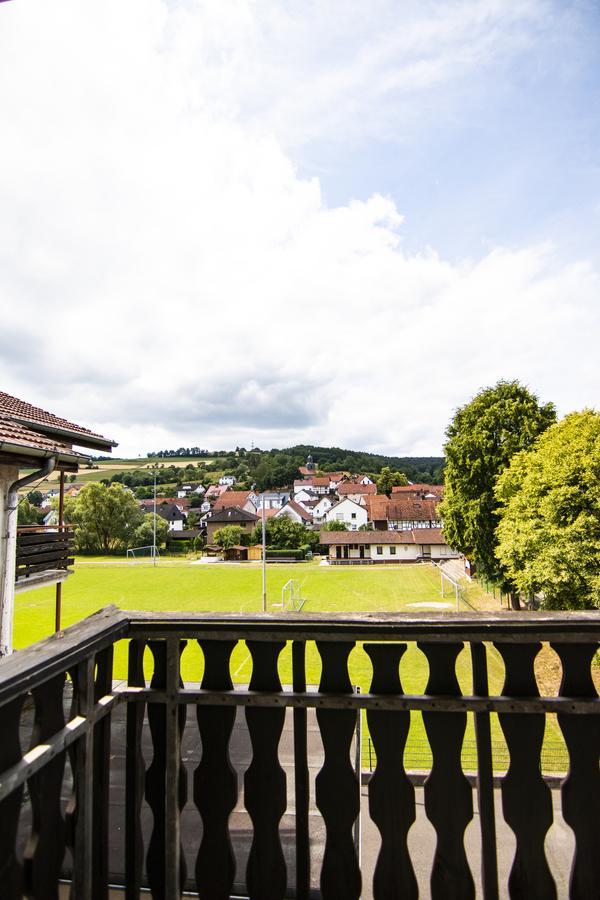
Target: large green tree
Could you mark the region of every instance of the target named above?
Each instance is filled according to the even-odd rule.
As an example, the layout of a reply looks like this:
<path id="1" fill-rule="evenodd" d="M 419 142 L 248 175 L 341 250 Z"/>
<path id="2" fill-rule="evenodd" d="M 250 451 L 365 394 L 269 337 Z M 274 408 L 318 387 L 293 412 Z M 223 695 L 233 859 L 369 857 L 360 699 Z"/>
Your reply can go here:
<path id="1" fill-rule="evenodd" d="M 242 538 L 243 530 L 239 525 L 225 525 L 222 528 L 215 530 L 213 537 L 214 543 L 224 549 L 228 549 L 241 544 L 240 543 Z"/>
<path id="2" fill-rule="evenodd" d="M 497 478 L 507 467 L 515 454 L 532 446 L 537 437 L 556 421 L 556 412 L 552 403 L 541 405 L 537 397 L 516 381 L 500 381 L 494 386 L 483 390 L 464 406 L 458 409 L 447 429 L 445 481 L 445 495 L 440 511 L 448 544 L 468 557 L 476 566 L 479 574 L 511 594 L 513 606 L 520 606 L 515 586 L 495 552 L 497 544 L 498 505 L 494 492 Z"/>
<path id="3" fill-rule="evenodd" d="M 381 470 L 380 474 L 376 481 L 378 494 L 390 495 L 393 486 L 404 486 L 409 484 L 408 479 L 406 475 L 399 471 L 392 471 L 389 466 L 384 466 Z"/>
<path id="4" fill-rule="evenodd" d="M 314 549 L 319 544 L 319 537 L 317 532 L 308 530 L 303 524 L 293 521 L 286 516 L 269 518 L 266 523 L 266 540 L 268 546 L 278 549 L 298 549 L 307 545 Z M 262 543 L 262 526 L 259 522 L 253 529 L 251 539 L 253 543 Z"/>
<path id="5" fill-rule="evenodd" d="M 142 521 L 135 530 L 133 534 L 133 543 L 138 547 L 148 547 L 153 545 L 154 537 L 154 513 L 146 513 Z M 167 521 L 157 514 L 156 517 L 156 542 L 157 548 L 165 544 L 169 530 Z"/>
<path id="6" fill-rule="evenodd" d="M 501 516 L 497 531 L 498 538 L 497 557 L 510 578 L 522 593 L 544 593 L 544 607 L 554 609 L 580 609 L 600 607 L 600 414 L 593 410 L 571 414 L 542 434 L 531 450 L 518 454 L 498 480 L 496 490 Z"/>
<path id="7" fill-rule="evenodd" d="M 114 483 L 108 486 L 99 482 L 90 482 L 82 488 L 76 498 L 65 503 L 65 520 L 76 525 L 75 536 L 78 550 L 83 553 L 96 553 L 109 554 L 124 550 L 131 542 L 135 531 L 143 520 L 143 515 L 134 496 L 122 484 Z"/>

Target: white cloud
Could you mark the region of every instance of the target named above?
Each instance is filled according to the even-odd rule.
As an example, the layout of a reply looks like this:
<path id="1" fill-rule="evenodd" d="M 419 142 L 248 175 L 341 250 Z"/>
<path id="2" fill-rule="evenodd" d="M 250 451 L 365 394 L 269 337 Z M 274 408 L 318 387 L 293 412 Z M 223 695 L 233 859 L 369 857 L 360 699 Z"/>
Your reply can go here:
<path id="1" fill-rule="evenodd" d="M 482 259 L 451 265 L 432 251 L 412 256 L 402 250 L 403 217 L 392 201 L 380 195 L 331 210 L 324 205 L 318 181 L 299 178 L 290 149 L 302 136 L 375 127 L 388 98 L 404 92 L 413 105 L 420 92 L 457 70 L 461 78 L 484 63 L 481 58 L 525 39 L 517 26 L 542 8 L 536 3 L 521 6 L 517 17 L 504 3 L 442 4 L 435 23 L 424 13 L 396 23 L 397 3 L 378 3 L 382 21 L 373 29 L 372 4 L 354 4 L 342 23 L 338 3 L 294 5 L 206 2 L 30 0 L 0 6 L 0 303 L 0 375 L 3 388 L 109 433 L 128 451 L 182 443 L 206 446 L 286 444 L 298 440 L 419 453 L 439 452 L 443 428 L 454 406 L 497 377 L 518 377 L 567 408 L 594 402 L 599 386 L 584 339 L 598 330 L 598 273 L 587 263 L 559 264 L 550 245 L 492 250 Z"/>

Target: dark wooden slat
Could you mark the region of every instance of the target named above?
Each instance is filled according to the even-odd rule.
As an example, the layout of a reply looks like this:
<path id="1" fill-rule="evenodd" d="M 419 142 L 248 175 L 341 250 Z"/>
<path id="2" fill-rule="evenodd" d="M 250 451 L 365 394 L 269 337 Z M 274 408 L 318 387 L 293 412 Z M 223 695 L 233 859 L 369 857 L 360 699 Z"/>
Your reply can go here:
<path id="1" fill-rule="evenodd" d="M 65 750 L 55 757 L 42 769 L 29 779 L 28 783 L 32 812 L 32 830 L 25 849 L 24 858 L 25 893 L 37 900 L 58 900 L 58 881 L 65 851 L 65 827 L 60 800 L 65 762 Z M 35 710 L 32 747 L 45 742 L 64 727 L 63 696 L 65 677 L 64 672 L 50 680 L 33 691 Z"/>
<path id="2" fill-rule="evenodd" d="M 31 533 L 18 535 L 17 540 L 17 553 L 21 552 L 26 548 L 30 548 L 46 544 L 52 545 L 64 542 L 73 543 L 73 535 L 70 533 L 47 532 L 41 533 Z"/>
<path id="3" fill-rule="evenodd" d="M 72 900 L 92 900 L 93 818 L 93 733 L 90 728 L 76 743 L 71 752 L 74 794 L 67 807 L 66 815 L 68 839 L 73 851 L 74 866 L 71 893 Z M 86 718 L 90 716 L 94 703 L 94 657 L 92 656 L 75 666 L 72 673 L 74 691 L 73 706 L 77 714 Z"/>
<path id="4" fill-rule="evenodd" d="M 94 774 L 93 817 L 93 900 L 107 900 L 109 867 L 108 851 L 109 845 L 109 799 L 110 777 L 110 749 L 111 727 L 110 716 L 105 716 L 94 728 L 93 770 Z M 96 703 L 104 696 L 110 693 L 112 686 L 113 654 L 114 649 L 111 645 L 96 655 L 97 674 L 94 684 L 94 702 Z"/>
<path id="5" fill-rule="evenodd" d="M 20 900 L 22 893 L 22 868 L 16 854 L 16 841 L 24 787 L 20 786 L 0 804 L 0 884 L 2 888 L 2 896 L 9 900 Z M 19 737 L 19 724 L 25 696 L 22 695 L 0 709 L 0 733 L 3 737 L 0 741 L 0 774 L 21 760 L 22 754 Z"/>
<path id="6" fill-rule="evenodd" d="M 143 798 L 145 763 L 142 753 L 141 744 L 145 706 L 144 702 L 129 702 L 127 708 L 126 737 L 126 798 L 125 821 L 125 895 L 128 900 L 138 900 L 142 883 L 143 857 L 143 839 L 141 823 L 141 810 Z M 144 640 L 135 639 L 129 642 L 128 671 L 128 684 L 132 686 L 144 686 L 143 657 L 146 644 Z"/>
<path id="7" fill-rule="evenodd" d="M 253 838 L 247 865 L 246 878 L 250 900 L 282 900 L 285 894 L 287 879 L 286 866 L 279 833 L 279 824 L 286 808 L 286 775 L 279 762 L 278 749 L 285 718 L 285 709 L 249 708 L 245 712 L 253 752 L 252 761 L 244 776 L 244 793 L 245 805 L 254 826 Z M 252 658 L 253 668 L 249 688 L 253 691 L 282 690 L 277 667 L 279 656 L 284 646 L 283 642 L 260 642 L 248 641 L 247 645 Z"/>
<path id="8" fill-rule="evenodd" d="M 367 720 L 377 759 L 375 770 L 369 782 L 369 809 L 371 818 L 377 826 L 381 835 L 381 846 L 374 873 L 373 892 L 375 900 L 411 900 L 418 897 L 418 887 L 407 845 L 408 832 L 415 819 L 415 792 L 404 770 L 403 755 L 410 727 L 410 713 L 368 710 Z M 374 665 L 371 692 L 382 694 L 402 694 L 402 689 L 399 674 L 400 659 L 406 650 L 406 644 L 365 644 L 364 648 Z"/>
<path id="9" fill-rule="evenodd" d="M 307 709 L 297 708 L 293 712 L 294 754 L 294 770 L 296 850 L 296 900 L 308 900 L 310 888 L 310 851 L 309 828 L 310 788 L 308 760 L 307 731 Z M 292 648 L 293 691 L 298 692 L 306 692 L 306 663 L 305 656 L 306 646 L 304 642 L 294 640 Z"/>
<path id="10" fill-rule="evenodd" d="M 18 562 L 43 553 L 59 553 L 72 550 L 74 544 L 72 541 L 62 540 L 61 541 L 49 542 L 46 541 L 32 545 L 18 547 L 16 558 Z"/>
<path id="11" fill-rule="evenodd" d="M 62 549 L 63 548 L 52 549 L 48 551 L 41 547 L 36 553 L 17 557 L 16 564 L 18 569 L 25 568 L 30 568 L 41 564 L 47 562 L 66 559 L 72 553 L 72 549 L 68 548 Z"/>
<path id="12" fill-rule="evenodd" d="M 154 900 L 166 900 L 168 874 L 166 870 L 167 850 L 166 815 L 167 811 L 166 782 L 168 749 L 167 734 L 167 712 L 166 705 L 151 704 L 148 709 L 148 718 L 153 747 L 153 760 L 146 772 L 145 782 L 146 798 L 153 814 L 153 826 L 146 857 L 146 867 L 150 886 Z M 157 641 L 151 640 L 149 645 L 154 658 L 154 671 L 151 682 L 151 687 L 168 689 L 167 648 L 165 641 Z M 187 794 L 185 771 L 180 760 L 180 772 L 178 780 L 178 795 L 179 809 L 183 808 Z M 178 716 L 179 735 L 185 726 L 186 708 L 181 705 Z M 186 875 L 184 862 L 182 858 L 179 866 L 180 882 L 180 890 L 183 890 Z M 185 644 L 180 643 L 180 653 Z"/>
<path id="13" fill-rule="evenodd" d="M 541 715 L 518 716 L 512 713 L 501 713 L 499 719 L 510 753 L 510 766 L 502 782 L 502 798 L 504 818 L 515 834 L 516 849 L 508 885 L 511 898 L 526 898 L 530 900 L 551 900 L 556 897 L 556 887 L 545 856 L 544 841 L 553 819 L 551 794 L 541 775 L 540 758 L 545 728 L 545 717 Z M 537 643 L 523 645 L 497 644 L 504 660 L 506 675 L 503 693 L 512 698 L 537 696 L 538 692 L 534 671 L 534 660 L 542 645 Z"/>
<path id="14" fill-rule="evenodd" d="M 598 824 L 600 820 L 600 720 L 596 717 L 586 717 L 579 719 L 559 714 L 558 719 L 569 753 L 570 761 L 569 771 L 562 787 L 562 807 L 563 817 L 573 830 L 576 843 L 571 872 L 569 897 L 573 900 L 586 900 L 591 897 L 600 897 L 600 846 L 598 838 Z M 597 693 L 591 675 L 592 659 L 598 648 L 596 644 L 579 645 L 555 643 L 553 647 L 560 657 L 563 671 L 560 693 L 581 697 L 596 697 Z"/>
<path id="15" fill-rule="evenodd" d="M 197 707 L 197 721 L 202 743 L 202 756 L 194 775 L 194 802 L 200 813 L 203 825 L 203 833 L 196 863 L 196 883 L 199 896 L 208 900 L 224 900 L 231 895 L 235 874 L 235 861 L 229 829 L 229 817 L 237 802 L 238 790 L 236 771 L 231 764 L 229 753 L 229 743 L 235 719 L 235 709 L 215 706 Z M 233 650 L 236 645 L 236 641 L 200 641 L 204 657 L 204 670 L 202 687 L 208 690 L 231 690 L 230 659 Z"/>
<path id="16" fill-rule="evenodd" d="M 464 832 L 473 815 L 472 790 L 462 770 L 461 754 L 466 722 L 466 713 L 423 712 L 423 719 L 433 756 L 432 768 L 424 787 L 426 814 L 436 830 L 437 842 L 430 881 L 432 900 L 466 900 L 475 896 L 474 884 L 464 848 Z M 462 649 L 462 644 L 432 644 L 419 642 L 418 646 L 427 656 L 430 670 L 426 693 L 438 696 L 460 696 L 460 690 L 455 669 L 457 656 Z"/>
<path id="17" fill-rule="evenodd" d="M 353 835 L 353 827 L 360 810 L 360 788 L 357 777 L 350 762 L 350 748 L 356 728 L 356 711 L 318 708 L 316 714 L 324 749 L 324 763 L 316 778 L 316 804 L 322 815 L 326 826 L 326 839 L 320 879 L 323 900 L 358 900 L 361 892 L 361 877 Z M 319 691 L 328 694 L 350 693 L 352 688 L 348 672 L 348 657 L 354 645 L 350 642 L 340 643 L 317 641 L 317 647 L 323 663 Z"/>
<path id="18" fill-rule="evenodd" d="M 474 717 L 477 752 L 477 787 L 480 830 L 482 846 L 481 863 L 481 871 L 483 894 L 485 900 L 498 900 L 498 875 L 493 774 L 490 716 L 488 712 L 477 712 Z M 471 650 L 474 695 L 487 698 L 489 691 L 486 646 L 482 643 L 472 643 Z"/>
<path id="19" fill-rule="evenodd" d="M 16 580 L 22 580 L 35 573 L 53 570 L 65 569 L 74 564 L 74 559 L 70 558 L 57 558 L 53 560 L 45 563 L 28 566 L 24 568 L 19 568 L 16 572 Z"/>

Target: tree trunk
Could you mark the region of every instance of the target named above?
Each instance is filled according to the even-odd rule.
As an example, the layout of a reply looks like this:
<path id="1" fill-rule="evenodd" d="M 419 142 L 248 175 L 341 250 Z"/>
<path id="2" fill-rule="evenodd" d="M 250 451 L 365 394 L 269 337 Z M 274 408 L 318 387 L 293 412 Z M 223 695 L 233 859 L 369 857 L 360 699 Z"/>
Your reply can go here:
<path id="1" fill-rule="evenodd" d="M 519 593 L 515 592 L 511 592 L 509 593 L 511 608 L 514 610 L 521 610 L 521 606 L 520 597 Z"/>

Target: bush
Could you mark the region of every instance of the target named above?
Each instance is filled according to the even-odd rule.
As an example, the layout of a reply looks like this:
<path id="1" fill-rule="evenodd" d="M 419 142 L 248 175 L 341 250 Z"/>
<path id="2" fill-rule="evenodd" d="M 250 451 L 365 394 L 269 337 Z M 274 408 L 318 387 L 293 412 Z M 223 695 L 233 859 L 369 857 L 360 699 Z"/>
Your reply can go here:
<path id="1" fill-rule="evenodd" d="M 304 552 L 300 549 L 285 549 L 267 548 L 266 555 L 267 562 L 270 559 L 276 559 L 287 558 L 297 560 L 299 561 L 304 559 Z"/>

